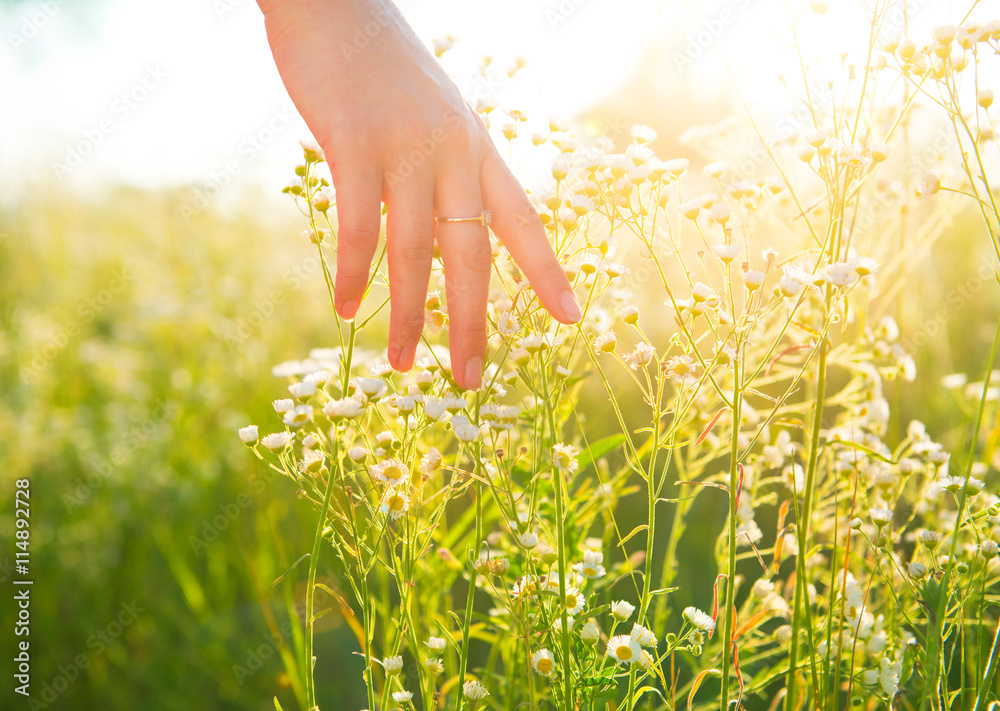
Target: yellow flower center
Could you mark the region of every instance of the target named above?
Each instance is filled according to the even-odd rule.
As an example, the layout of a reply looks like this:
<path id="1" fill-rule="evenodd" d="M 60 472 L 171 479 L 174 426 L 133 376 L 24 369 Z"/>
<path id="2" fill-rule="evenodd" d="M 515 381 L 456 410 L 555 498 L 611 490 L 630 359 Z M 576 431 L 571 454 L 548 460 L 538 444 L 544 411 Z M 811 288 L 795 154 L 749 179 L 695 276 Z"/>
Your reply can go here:
<path id="1" fill-rule="evenodd" d="M 628 645 L 620 645 L 616 650 L 616 654 L 617 658 L 623 661 L 630 661 L 633 655 L 632 650 Z"/>
<path id="2" fill-rule="evenodd" d="M 597 570 L 593 567 L 584 567 L 583 571 L 584 575 L 589 577 L 597 575 Z"/>
<path id="3" fill-rule="evenodd" d="M 390 509 L 395 512 L 400 512 L 404 510 L 406 502 L 402 496 L 397 495 L 393 495 L 390 501 Z"/>
<path id="4" fill-rule="evenodd" d="M 396 481 L 402 479 L 403 475 L 401 468 L 395 465 L 388 465 L 383 470 L 383 475 L 387 480 Z"/>
<path id="5" fill-rule="evenodd" d="M 553 662 L 549 658 L 543 657 L 538 660 L 537 665 L 537 669 L 539 673 L 547 675 L 552 671 L 553 667 Z"/>

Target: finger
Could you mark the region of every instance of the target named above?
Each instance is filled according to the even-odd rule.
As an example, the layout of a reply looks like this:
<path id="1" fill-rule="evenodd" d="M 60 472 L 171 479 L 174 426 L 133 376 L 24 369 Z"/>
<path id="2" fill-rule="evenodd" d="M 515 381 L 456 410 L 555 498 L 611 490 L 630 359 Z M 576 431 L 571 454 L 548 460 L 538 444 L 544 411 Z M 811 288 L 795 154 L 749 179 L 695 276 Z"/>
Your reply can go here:
<path id="1" fill-rule="evenodd" d="M 568 279 L 551 246 L 542 223 L 520 184 L 497 153 L 493 151 L 485 158 L 481 171 L 482 196 L 487 209 L 492 212 L 492 228 L 527 277 L 544 307 L 557 319 L 563 323 L 574 323 L 580 320 L 581 312 Z"/>
<path id="2" fill-rule="evenodd" d="M 335 304 L 338 312 L 342 318 L 349 320 L 355 317 L 367 287 L 371 263 L 378 243 L 381 221 L 381 176 L 374 170 L 363 171 L 353 165 L 346 169 L 342 168 L 335 171 L 334 180 L 338 228 L 336 275 L 335 282 Z"/>
<path id="3" fill-rule="evenodd" d="M 436 235 L 445 267 L 446 293 L 449 312 L 449 347 L 455 381 L 461 388 L 475 390 L 481 386 L 483 359 L 487 348 L 486 312 L 492 264 L 492 252 L 487 228 L 478 222 L 437 222 Z M 477 173 L 454 170 L 440 178 L 435 193 L 435 210 L 438 217 L 478 217 L 484 211 Z"/>
<path id="4" fill-rule="evenodd" d="M 425 305 L 434 249 L 433 183 L 431 177 L 421 181 L 414 177 L 388 198 L 387 232 L 388 264 L 391 309 L 388 354 L 389 362 L 396 370 L 405 371 L 412 367 L 417 346 L 423 329 Z"/>

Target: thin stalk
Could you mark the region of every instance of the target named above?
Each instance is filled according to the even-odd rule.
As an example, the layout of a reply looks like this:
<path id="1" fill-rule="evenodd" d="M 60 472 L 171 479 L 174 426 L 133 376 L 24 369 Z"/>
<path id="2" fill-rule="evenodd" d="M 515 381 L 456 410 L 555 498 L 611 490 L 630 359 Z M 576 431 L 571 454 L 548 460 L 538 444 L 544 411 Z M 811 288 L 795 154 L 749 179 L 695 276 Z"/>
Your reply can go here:
<path id="1" fill-rule="evenodd" d="M 732 405 L 733 409 L 733 421 L 730 448 L 730 475 L 729 492 L 730 496 L 728 562 L 726 587 L 725 620 L 723 635 L 722 680 L 722 689 L 720 703 L 720 711 L 727 711 L 729 703 L 730 679 L 729 669 L 734 618 L 734 610 L 736 563 L 736 534 L 738 526 L 737 514 L 739 505 L 737 491 L 739 484 L 738 466 L 739 462 L 739 448 L 738 444 L 742 393 L 741 389 L 740 366 L 743 358 L 738 358 L 733 364 L 733 375 L 734 379 Z"/>
<path id="2" fill-rule="evenodd" d="M 317 524 L 310 561 L 307 585 L 306 602 L 306 622 L 305 646 L 307 710 L 316 709 L 313 655 L 313 649 L 314 615 L 313 617 L 315 584 L 321 545 L 334 485 L 334 473 L 332 469 L 328 475 L 328 480 L 324 499 Z"/>
<path id="3" fill-rule="evenodd" d="M 459 696 L 458 711 L 462 711 L 465 700 L 463 690 L 466 678 L 468 659 L 468 651 L 474 599 L 477 580 L 477 572 L 475 564 L 470 560 L 470 570 L 469 589 L 463 626 L 463 640 L 461 654 L 458 690 Z M 479 547 L 483 538 L 483 508 L 482 503 L 483 489 L 477 478 L 476 489 L 476 505 L 477 509 L 476 522 L 476 547 Z M 477 468 L 481 466 L 480 457 L 476 456 Z"/>
<path id="4" fill-rule="evenodd" d="M 791 643 L 789 658 L 788 680 L 786 685 L 785 710 L 789 711 L 793 708 L 797 684 L 798 638 L 802 621 L 800 611 L 803 604 L 806 582 L 805 560 L 808 549 L 808 539 L 820 437 L 819 432 L 822 425 L 826 387 L 827 347 L 821 341 L 819 349 L 816 401 L 811 433 L 809 457 L 804 488 L 804 497 L 801 512 L 796 521 L 799 540 L 799 549 L 796 559 L 796 586 L 793 613 Z M 808 629 L 810 639 L 812 630 Z"/>

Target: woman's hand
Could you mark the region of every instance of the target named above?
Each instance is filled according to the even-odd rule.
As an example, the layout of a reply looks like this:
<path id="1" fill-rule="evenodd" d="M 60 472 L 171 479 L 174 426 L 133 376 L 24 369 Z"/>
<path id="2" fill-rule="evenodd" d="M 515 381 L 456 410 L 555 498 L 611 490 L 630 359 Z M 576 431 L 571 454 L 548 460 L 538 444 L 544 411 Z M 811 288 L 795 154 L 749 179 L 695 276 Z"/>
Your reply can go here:
<path id="1" fill-rule="evenodd" d="M 487 230 L 477 222 L 435 223 L 435 217 L 478 217 L 486 208 L 492 212 L 492 227 L 530 281 L 544 307 L 565 324 L 579 320 L 581 311 L 536 213 L 520 185 L 500 157 L 483 123 L 389 0 L 257 0 L 264 13 L 269 43 L 276 63 L 291 98 L 327 156 L 336 193 L 338 248 L 335 288 L 335 305 L 342 318 L 353 319 L 360 305 L 379 236 L 382 202 L 387 206 L 387 239 L 391 313 L 388 355 L 392 367 L 404 371 L 411 368 L 424 323 L 424 310 L 436 236 L 445 266 L 451 358 L 454 377 L 460 388 L 475 389 L 481 385 L 483 359 L 487 345 L 486 311 L 492 259 Z"/>

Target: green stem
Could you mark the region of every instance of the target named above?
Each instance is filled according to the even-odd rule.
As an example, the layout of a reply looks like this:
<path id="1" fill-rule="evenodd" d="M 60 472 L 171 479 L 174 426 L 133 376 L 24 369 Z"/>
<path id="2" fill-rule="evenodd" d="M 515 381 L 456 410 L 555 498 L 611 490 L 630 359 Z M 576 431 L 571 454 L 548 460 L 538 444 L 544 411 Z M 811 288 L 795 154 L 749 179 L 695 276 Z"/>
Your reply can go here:
<path id="1" fill-rule="evenodd" d="M 461 654 L 458 690 L 459 696 L 458 711 L 462 711 L 465 700 L 463 690 L 466 678 L 468 659 L 468 651 L 474 600 L 477 580 L 477 571 L 474 562 L 478 555 L 478 549 L 483 539 L 483 510 L 482 501 L 483 491 L 481 485 L 477 482 L 475 490 L 477 511 L 476 520 L 476 548 L 472 551 L 469 562 L 470 570 L 469 589 L 463 626 L 463 641 Z M 477 454 L 476 459 L 477 471 L 481 466 L 480 458 Z"/>
<path id="2" fill-rule="evenodd" d="M 996 630 L 992 647 L 987 668 L 974 705 L 972 711 L 978 711 L 984 701 L 994 674 L 996 670 L 998 645 L 1000 642 L 1000 625 L 998 625 Z"/>
<path id="3" fill-rule="evenodd" d="M 561 635 L 563 663 L 563 671 L 565 708 L 569 711 L 573 709 L 572 696 L 571 653 L 569 642 L 569 633 L 567 615 L 565 604 L 566 596 L 566 589 L 565 572 L 566 568 L 565 557 L 564 522 L 564 491 L 562 479 L 564 474 L 557 470 L 553 473 L 556 484 L 556 521 L 558 565 L 561 615 Z"/>
<path id="4" fill-rule="evenodd" d="M 306 620 L 305 651 L 307 710 L 316 709 L 313 655 L 314 609 L 314 591 L 320 551 L 334 485 L 334 473 L 331 469 L 328 475 L 328 480 L 324 500 L 318 521 L 314 538 L 307 583 L 306 606 Z"/>
<path id="5" fill-rule="evenodd" d="M 739 460 L 738 442 L 740 422 L 741 396 L 741 383 L 739 367 L 742 359 L 736 359 L 733 364 L 733 421 L 730 448 L 730 475 L 729 490 L 730 498 L 728 556 L 725 607 L 725 620 L 723 633 L 722 682 L 722 691 L 720 701 L 720 711 L 727 711 L 729 703 L 730 679 L 729 669 L 732 647 L 731 643 L 734 623 L 734 610 L 736 563 L 736 533 L 738 526 L 737 514 L 739 505 L 737 491 L 739 484 L 738 464 Z"/>
<path id="6" fill-rule="evenodd" d="M 819 353 L 816 401 L 811 433 L 809 457 L 804 488 L 803 505 L 800 514 L 796 518 L 799 548 L 796 558 L 796 586 L 793 613 L 791 644 L 789 659 L 788 680 L 786 685 L 785 710 L 790 711 L 794 706 L 797 683 L 798 639 L 802 620 L 800 610 L 804 604 L 808 609 L 809 601 L 804 599 L 806 586 L 805 560 L 807 556 L 809 528 L 813 500 L 815 476 L 817 466 L 820 434 L 824 409 L 827 359 L 828 348 L 822 341 L 819 346 Z M 812 635 L 811 625 L 806 629 L 811 640 Z"/>

